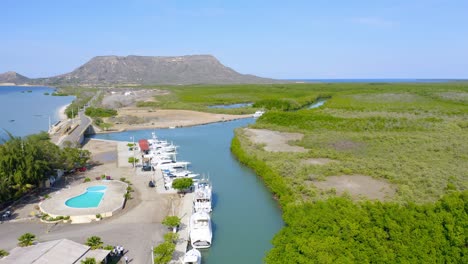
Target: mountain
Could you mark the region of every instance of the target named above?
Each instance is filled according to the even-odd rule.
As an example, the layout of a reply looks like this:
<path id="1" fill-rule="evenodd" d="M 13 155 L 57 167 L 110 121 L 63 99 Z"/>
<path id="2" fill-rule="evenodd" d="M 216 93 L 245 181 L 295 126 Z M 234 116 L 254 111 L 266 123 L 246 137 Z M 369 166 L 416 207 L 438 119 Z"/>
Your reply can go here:
<path id="1" fill-rule="evenodd" d="M 222 64 L 213 56 L 209 55 L 190 55 L 188 56 L 167 57 L 135 56 L 101 56 L 95 57 L 80 67 L 69 73 L 53 77 L 37 79 L 33 81 L 38 84 L 61 85 L 100 85 L 123 84 L 170 84 L 174 85 L 181 84 L 226 84 L 249 83 L 274 83 L 278 80 L 263 78 L 252 75 L 241 74 Z"/>
<path id="2" fill-rule="evenodd" d="M 0 74 L 0 83 L 2 83 L 17 84 L 15 85 L 30 83 L 31 81 L 31 79 L 12 71 L 11 71 L 4 73 Z"/>

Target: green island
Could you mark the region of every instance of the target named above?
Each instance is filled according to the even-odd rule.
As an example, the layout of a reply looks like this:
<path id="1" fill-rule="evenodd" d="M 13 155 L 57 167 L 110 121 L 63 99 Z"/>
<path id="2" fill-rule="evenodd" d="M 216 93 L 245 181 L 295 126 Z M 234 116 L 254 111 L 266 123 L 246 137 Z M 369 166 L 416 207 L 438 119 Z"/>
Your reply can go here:
<path id="1" fill-rule="evenodd" d="M 413 84 L 365 83 L 346 84 L 340 83 L 208 86 L 148 87 L 169 90 L 169 95 L 158 97 L 157 102 L 141 102 L 137 105 L 173 109 L 186 109 L 229 114 L 252 113 L 260 109 L 268 111 L 247 129 L 237 129 L 230 148 L 238 159 L 256 172 L 277 199 L 282 209 L 285 226 L 273 239 L 273 248 L 264 259 L 268 263 L 393 263 L 426 262 L 467 263 L 468 259 L 468 84 L 461 82 Z M 295 139 L 285 139 L 296 151 L 268 151 L 268 143 L 256 142 L 252 139 L 252 131 L 274 131 L 276 135 L 295 134 Z M 252 107 L 233 109 L 212 109 L 211 105 L 226 105 L 236 103 L 253 103 Z M 321 108 L 309 109 L 309 105 L 318 100 L 327 100 Z"/>

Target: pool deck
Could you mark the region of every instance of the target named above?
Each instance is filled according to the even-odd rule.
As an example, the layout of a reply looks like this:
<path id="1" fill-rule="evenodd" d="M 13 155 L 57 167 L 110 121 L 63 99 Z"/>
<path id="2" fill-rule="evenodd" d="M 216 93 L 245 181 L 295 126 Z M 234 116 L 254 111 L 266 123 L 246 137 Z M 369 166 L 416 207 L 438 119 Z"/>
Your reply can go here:
<path id="1" fill-rule="evenodd" d="M 127 184 L 117 180 L 103 180 L 101 181 L 94 181 L 85 183 L 72 187 L 69 189 L 57 191 L 51 195 L 51 198 L 45 200 L 39 204 L 41 211 L 48 214 L 53 217 L 62 216 L 70 216 L 72 223 L 88 223 L 96 219 L 96 215 L 99 214 L 103 217 L 109 217 L 116 211 L 122 208 L 125 201 L 124 196 L 126 192 Z M 103 185 L 107 187 L 104 195 L 98 207 L 92 208 L 74 208 L 66 206 L 65 202 L 69 199 L 84 193 L 89 186 Z"/>

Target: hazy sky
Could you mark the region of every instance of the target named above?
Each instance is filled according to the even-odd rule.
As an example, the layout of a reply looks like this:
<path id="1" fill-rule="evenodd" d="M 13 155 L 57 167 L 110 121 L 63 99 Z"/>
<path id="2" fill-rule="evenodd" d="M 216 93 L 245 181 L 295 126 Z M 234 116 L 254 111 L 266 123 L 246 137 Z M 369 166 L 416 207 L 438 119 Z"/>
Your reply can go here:
<path id="1" fill-rule="evenodd" d="M 213 54 L 224 64 L 240 72 L 275 78 L 468 78 L 468 0 L 355 0 L 263 1 L 247 0 L 219 1 L 189 0 L 184 1 L 130 0 L 123 1 L 85 0 L 68 1 L 34 0 L 2 0 L 0 4 L 0 72 L 12 70 L 30 77 L 46 77 L 71 71 L 96 55 L 146 55 L 157 56 L 197 54 Z"/>

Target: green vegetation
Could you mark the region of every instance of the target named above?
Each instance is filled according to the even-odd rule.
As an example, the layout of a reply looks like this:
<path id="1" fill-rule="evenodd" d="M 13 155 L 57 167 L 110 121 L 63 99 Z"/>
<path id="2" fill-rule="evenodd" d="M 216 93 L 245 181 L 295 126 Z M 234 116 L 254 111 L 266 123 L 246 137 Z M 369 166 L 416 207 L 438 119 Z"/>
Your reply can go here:
<path id="1" fill-rule="evenodd" d="M 5 250 L 1 249 L 0 250 L 0 258 L 4 257 L 9 255 L 9 252 Z"/>
<path id="2" fill-rule="evenodd" d="M 138 103 L 140 106 L 184 109 L 233 114 L 251 113 L 260 108 L 268 111 L 251 127 L 304 134 L 303 138 L 290 144 L 304 147 L 307 152 L 266 152 L 262 146 L 252 143 L 242 129 L 238 129 L 232 142 L 231 149 L 240 161 L 255 170 L 283 207 L 286 226 L 274 239 L 274 247 L 266 258 L 267 263 L 349 263 L 440 262 L 467 263 L 467 201 L 468 141 L 468 83 L 455 83 L 415 84 L 358 83 L 350 84 L 286 84 L 264 85 L 192 86 L 160 88 L 170 91 L 167 96 L 159 96 L 157 102 Z M 338 198 L 336 188 L 319 189 L 314 184 L 329 177 L 342 175 L 365 175 L 385 182 L 395 188 L 395 194 L 386 198 L 386 202 L 367 201 L 365 197 L 354 197 L 347 193 Z M 209 105 L 254 102 L 253 107 L 242 109 L 210 109 Z M 327 99 L 325 105 L 316 109 L 307 109 L 308 105 L 323 97 Z M 306 161 L 322 158 L 334 161 L 320 165 L 312 165 Z"/>
<path id="3" fill-rule="evenodd" d="M 153 249 L 154 261 L 155 264 L 166 264 L 170 262 L 172 258 L 172 256 L 175 250 L 175 244 L 169 241 L 167 241 L 160 244 L 156 247 Z"/>
<path id="4" fill-rule="evenodd" d="M 9 135 L 9 140 L 0 145 L 0 202 L 4 202 L 12 199 L 16 199 L 20 197 L 24 194 L 38 187 L 41 187 L 48 178 L 56 175 L 56 169 L 70 170 L 76 167 L 83 167 L 90 158 L 89 151 L 68 147 L 61 148 L 50 142 L 47 133 L 44 132 L 39 134 L 29 136 L 25 138 L 16 137 Z"/>
<path id="5" fill-rule="evenodd" d="M 162 224 L 172 229 L 174 227 L 180 226 L 181 220 L 178 216 L 167 216 L 162 222 Z"/>
<path id="6" fill-rule="evenodd" d="M 174 180 L 173 180 L 172 184 L 172 188 L 173 188 L 179 191 L 179 192 L 182 191 L 186 190 L 191 187 L 193 183 L 193 179 L 191 178 L 178 178 Z"/>
<path id="7" fill-rule="evenodd" d="M 47 96 L 48 95 L 50 95 L 50 93 L 46 92 L 43 94 Z"/>
<path id="8" fill-rule="evenodd" d="M 165 234 L 164 235 L 164 242 L 160 244 L 156 247 L 153 249 L 154 263 L 159 264 L 165 264 L 169 263 L 172 259 L 172 256 L 175 250 L 175 244 L 180 236 L 176 233 L 170 232 Z M 169 221 L 173 221 L 176 219 L 173 217 L 168 216 L 165 220 L 169 218 L 173 219 Z M 180 224 L 180 218 L 176 217 L 179 222 Z M 164 225 L 164 220 L 163 223 Z"/>
<path id="9" fill-rule="evenodd" d="M 98 90 L 94 88 L 92 88 L 82 89 L 74 87 L 62 87 L 59 91 L 52 94 L 52 95 L 57 96 L 67 96 L 71 95 L 76 97 L 74 101 L 69 105 L 65 111 L 66 114 L 68 118 L 72 118 L 76 116 L 77 115 L 79 110 L 83 108 L 86 104 L 88 104 Z"/>
<path id="10" fill-rule="evenodd" d="M 468 199 L 467 189 L 468 153 L 468 83 L 446 83 L 439 84 L 325 84 L 290 85 L 292 94 L 308 85 L 311 95 L 329 98 L 323 107 L 316 109 L 292 109 L 278 104 L 265 113 L 252 127 L 287 132 L 298 132 L 304 135 L 303 139 L 289 144 L 307 148 L 307 152 L 296 153 L 290 152 L 277 153 L 264 151 L 263 147 L 252 143 L 242 129 L 237 130 L 230 149 L 239 160 L 255 170 L 275 196 L 284 210 L 285 227 L 273 240 L 274 247 L 267 256 L 266 263 L 349 263 L 440 262 L 465 263 L 468 255 L 466 227 L 468 223 L 467 209 Z M 353 202 L 345 192 L 344 198 L 337 198 L 335 189 L 318 189 L 314 183 L 325 180 L 330 176 L 365 175 L 388 182 L 396 188 L 396 194 L 384 203 L 367 201 L 362 197 Z M 315 158 L 327 158 L 335 162 L 319 165 L 309 165 L 306 161 Z"/>
<path id="11" fill-rule="evenodd" d="M 34 234 L 30 233 L 26 233 L 22 235 L 18 238 L 18 246 L 23 247 L 32 246 L 36 239 L 36 236 Z"/>
<path id="12" fill-rule="evenodd" d="M 313 102 L 319 97 L 326 97 L 329 95 L 311 91 L 309 86 L 295 85 L 294 91 L 291 91 L 291 85 L 285 84 L 276 84 L 274 85 L 226 85 L 222 86 L 206 85 L 177 86 L 169 87 L 154 87 L 154 88 L 167 90 L 170 94 L 163 96 L 158 95 L 158 100 L 153 102 L 139 102 L 137 105 L 141 107 L 152 107 L 172 109 L 185 109 L 217 113 L 238 114 L 250 114 L 255 112 L 259 108 L 287 110 L 295 110 L 303 107 Z M 248 102 L 254 102 L 254 106 L 250 107 L 234 109 L 228 109 L 210 108 L 207 106 L 216 105 L 226 105 L 238 103 L 246 103 Z"/>
<path id="13" fill-rule="evenodd" d="M 95 258 L 91 258 L 87 257 L 85 260 L 81 260 L 81 263 L 84 264 L 95 264 L 97 263 Z"/>
<path id="14" fill-rule="evenodd" d="M 134 167 L 134 164 L 139 162 L 139 159 L 134 157 L 129 157 L 128 159 L 128 163 L 133 164 Z"/>
<path id="15" fill-rule="evenodd" d="M 112 127 L 112 123 L 108 123 L 104 122 L 102 118 L 98 117 L 97 117 L 93 119 L 95 125 L 104 130 L 107 130 L 111 128 Z"/>
<path id="16" fill-rule="evenodd" d="M 403 262 L 432 263 L 467 263 L 468 255 L 466 227 L 468 226 L 468 215 L 466 209 L 468 205 L 468 191 L 451 193 L 434 204 L 417 205 L 409 204 L 404 206 L 393 203 L 367 202 L 354 203 L 346 198 L 333 198 L 323 201 L 296 206 L 291 206 L 286 209 L 284 215 L 286 226 L 273 240 L 274 248 L 268 255 L 266 259 L 266 263 L 399 263 Z"/>
<path id="17" fill-rule="evenodd" d="M 96 117 L 110 117 L 115 116 L 117 115 L 117 111 L 113 109 L 103 108 L 87 107 L 85 113 L 87 116 L 95 118 Z"/>
<path id="18" fill-rule="evenodd" d="M 85 244 L 93 249 L 101 249 L 103 246 L 103 242 L 100 237 L 96 236 L 92 236 L 88 238 Z"/>

